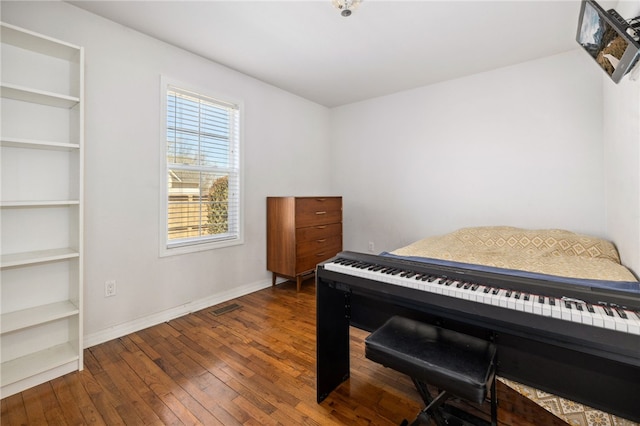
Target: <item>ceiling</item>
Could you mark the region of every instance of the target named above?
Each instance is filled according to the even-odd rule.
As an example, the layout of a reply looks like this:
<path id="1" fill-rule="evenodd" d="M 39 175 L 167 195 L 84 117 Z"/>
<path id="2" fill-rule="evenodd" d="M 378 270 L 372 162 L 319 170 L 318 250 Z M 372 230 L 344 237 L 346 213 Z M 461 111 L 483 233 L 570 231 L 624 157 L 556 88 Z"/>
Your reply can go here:
<path id="1" fill-rule="evenodd" d="M 420 1 L 364 0 L 350 17 L 342 17 L 329 0 L 265 1 L 102 1 L 69 1 L 79 7 L 325 106 L 333 107 L 502 67 L 575 49 L 575 36 L 580 5 L 579 0 L 551 1 Z M 610 7 L 616 3 L 603 1 L 601 5 Z"/>

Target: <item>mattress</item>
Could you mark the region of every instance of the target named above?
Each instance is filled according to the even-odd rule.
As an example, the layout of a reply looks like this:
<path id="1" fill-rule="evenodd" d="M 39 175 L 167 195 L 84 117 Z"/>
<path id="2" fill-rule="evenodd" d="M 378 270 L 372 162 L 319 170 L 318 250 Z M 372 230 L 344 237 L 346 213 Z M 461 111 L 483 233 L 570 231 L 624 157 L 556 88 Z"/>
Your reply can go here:
<path id="1" fill-rule="evenodd" d="M 463 228 L 444 235 L 425 238 L 386 254 L 414 260 L 421 260 L 448 265 L 461 265 L 468 268 L 524 276 L 550 278 L 560 282 L 611 288 L 640 293 L 640 284 L 632 272 L 621 263 L 618 251 L 612 243 L 603 239 L 559 229 L 532 230 L 503 226 Z"/>

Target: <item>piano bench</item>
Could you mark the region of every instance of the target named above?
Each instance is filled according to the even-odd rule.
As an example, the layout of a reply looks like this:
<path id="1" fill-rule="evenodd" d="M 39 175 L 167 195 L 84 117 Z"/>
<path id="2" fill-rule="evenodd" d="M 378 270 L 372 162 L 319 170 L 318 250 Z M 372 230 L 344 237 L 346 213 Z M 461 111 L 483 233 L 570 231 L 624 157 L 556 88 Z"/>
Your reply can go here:
<path id="1" fill-rule="evenodd" d="M 411 425 L 428 424 L 429 418 L 433 418 L 437 424 L 487 424 L 487 422 L 451 407 L 444 407 L 443 402 L 452 395 L 472 402 L 480 403 L 484 401 L 491 385 L 491 425 L 497 425 L 497 405 L 495 387 L 495 366 L 496 348 L 494 344 L 481 339 L 395 315 L 365 339 L 365 356 L 371 360 L 411 377 L 426 406 L 418 415 Z M 441 390 L 436 399 L 432 398 L 427 388 L 427 383 Z M 401 424 L 407 424 L 406 420 Z"/>

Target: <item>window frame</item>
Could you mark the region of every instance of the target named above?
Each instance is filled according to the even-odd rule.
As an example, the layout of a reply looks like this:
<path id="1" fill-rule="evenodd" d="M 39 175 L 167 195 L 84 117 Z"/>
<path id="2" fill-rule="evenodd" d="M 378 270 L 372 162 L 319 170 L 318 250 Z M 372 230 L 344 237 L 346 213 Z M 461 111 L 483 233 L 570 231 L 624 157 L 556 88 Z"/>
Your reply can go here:
<path id="1" fill-rule="evenodd" d="M 161 98 L 160 149 L 160 185 L 159 253 L 160 257 L 190 253 L 216 249 L 244 244 L 244 163 L 243 158 L 244 146 L 243 142 L 244 106 L 243 101 L 229 96 L 215 93 L 209 89 L 199 88 L 161 75 L 160 94 Z M 211 99 L 227 105 L 235 105 L 238 109 L 238 127 L 237 146 L 239 151 L 237 156 L 238 168 L 237 174 L 238 178 L 238 213 L 236 218 L 238 226 L 237 236 L 227 238 L 203 237 L 196 237 L 175 241 L 169 240 L 169 190 L 167 182 L 170 166 L 167 156 L 168 93 L 172 88 L 185 92 L 191 92 L 195 95 Z M 199 168 L 189 166 L 189 168 L 203 170 L 207 167 Z"/>

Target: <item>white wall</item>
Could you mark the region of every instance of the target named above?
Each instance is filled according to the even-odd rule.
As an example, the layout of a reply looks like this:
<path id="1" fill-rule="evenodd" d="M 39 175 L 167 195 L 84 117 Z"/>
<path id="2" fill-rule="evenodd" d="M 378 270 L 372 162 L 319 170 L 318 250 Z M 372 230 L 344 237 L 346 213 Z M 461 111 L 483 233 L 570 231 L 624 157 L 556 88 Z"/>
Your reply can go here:
<path id="1" fill-rule="evenodd" d="M 604 110 L 604 135 L 603 139 L 605 166 L 606 216 L 607 233 L 616 244 L 624 263 L 640 277 L 640 64 L 616 86 L 607 76 L 603 74 Z M 640 0 L 621 1 L 615 9 L 625 18 L 629 18 L 640 15 Z"/>
<path id="2" fill-rule="evenodd" d="M 270 275 L 266 270 L 266 195 L 326 194 L 329 186 L 325 178 L 329 159 L 326 147 L 329 111 L 323 107 L 96 16 L 63 2 L 2 2 L 2 20 L 38 32 L 85 47 L 86 64 L 85 255 L 85 345 L 91 345 L 184 312 L 270 285 Z M 245 182 L 245 245 L 186 255 L 159 258 L 160 188 L 159 172 L 160 158 L 160 74 L 224 95 L 243 100 L 245 107 L 244 140 Z M 104 281 L 117 279 L 117 296 L 104 298 Z"/>
<path id="3" fill-rule="evenodd" d="M 423 237 L 448 232 L 460 227 L 487 225 L 508 225 L 529 228 L 564 228 L 605 237 L 602 141 L 602 85 L 600 71 L 592 64 L 583 68 L 584 52 L 576 50 L 559 55 L 337 108 L 332 111 L 333 192 L 343 194 L 345 215 L 344 236 L 345 249 L 367 251 L 369 241 L 375 242 L 375 251 L 391 250 Z"/>

